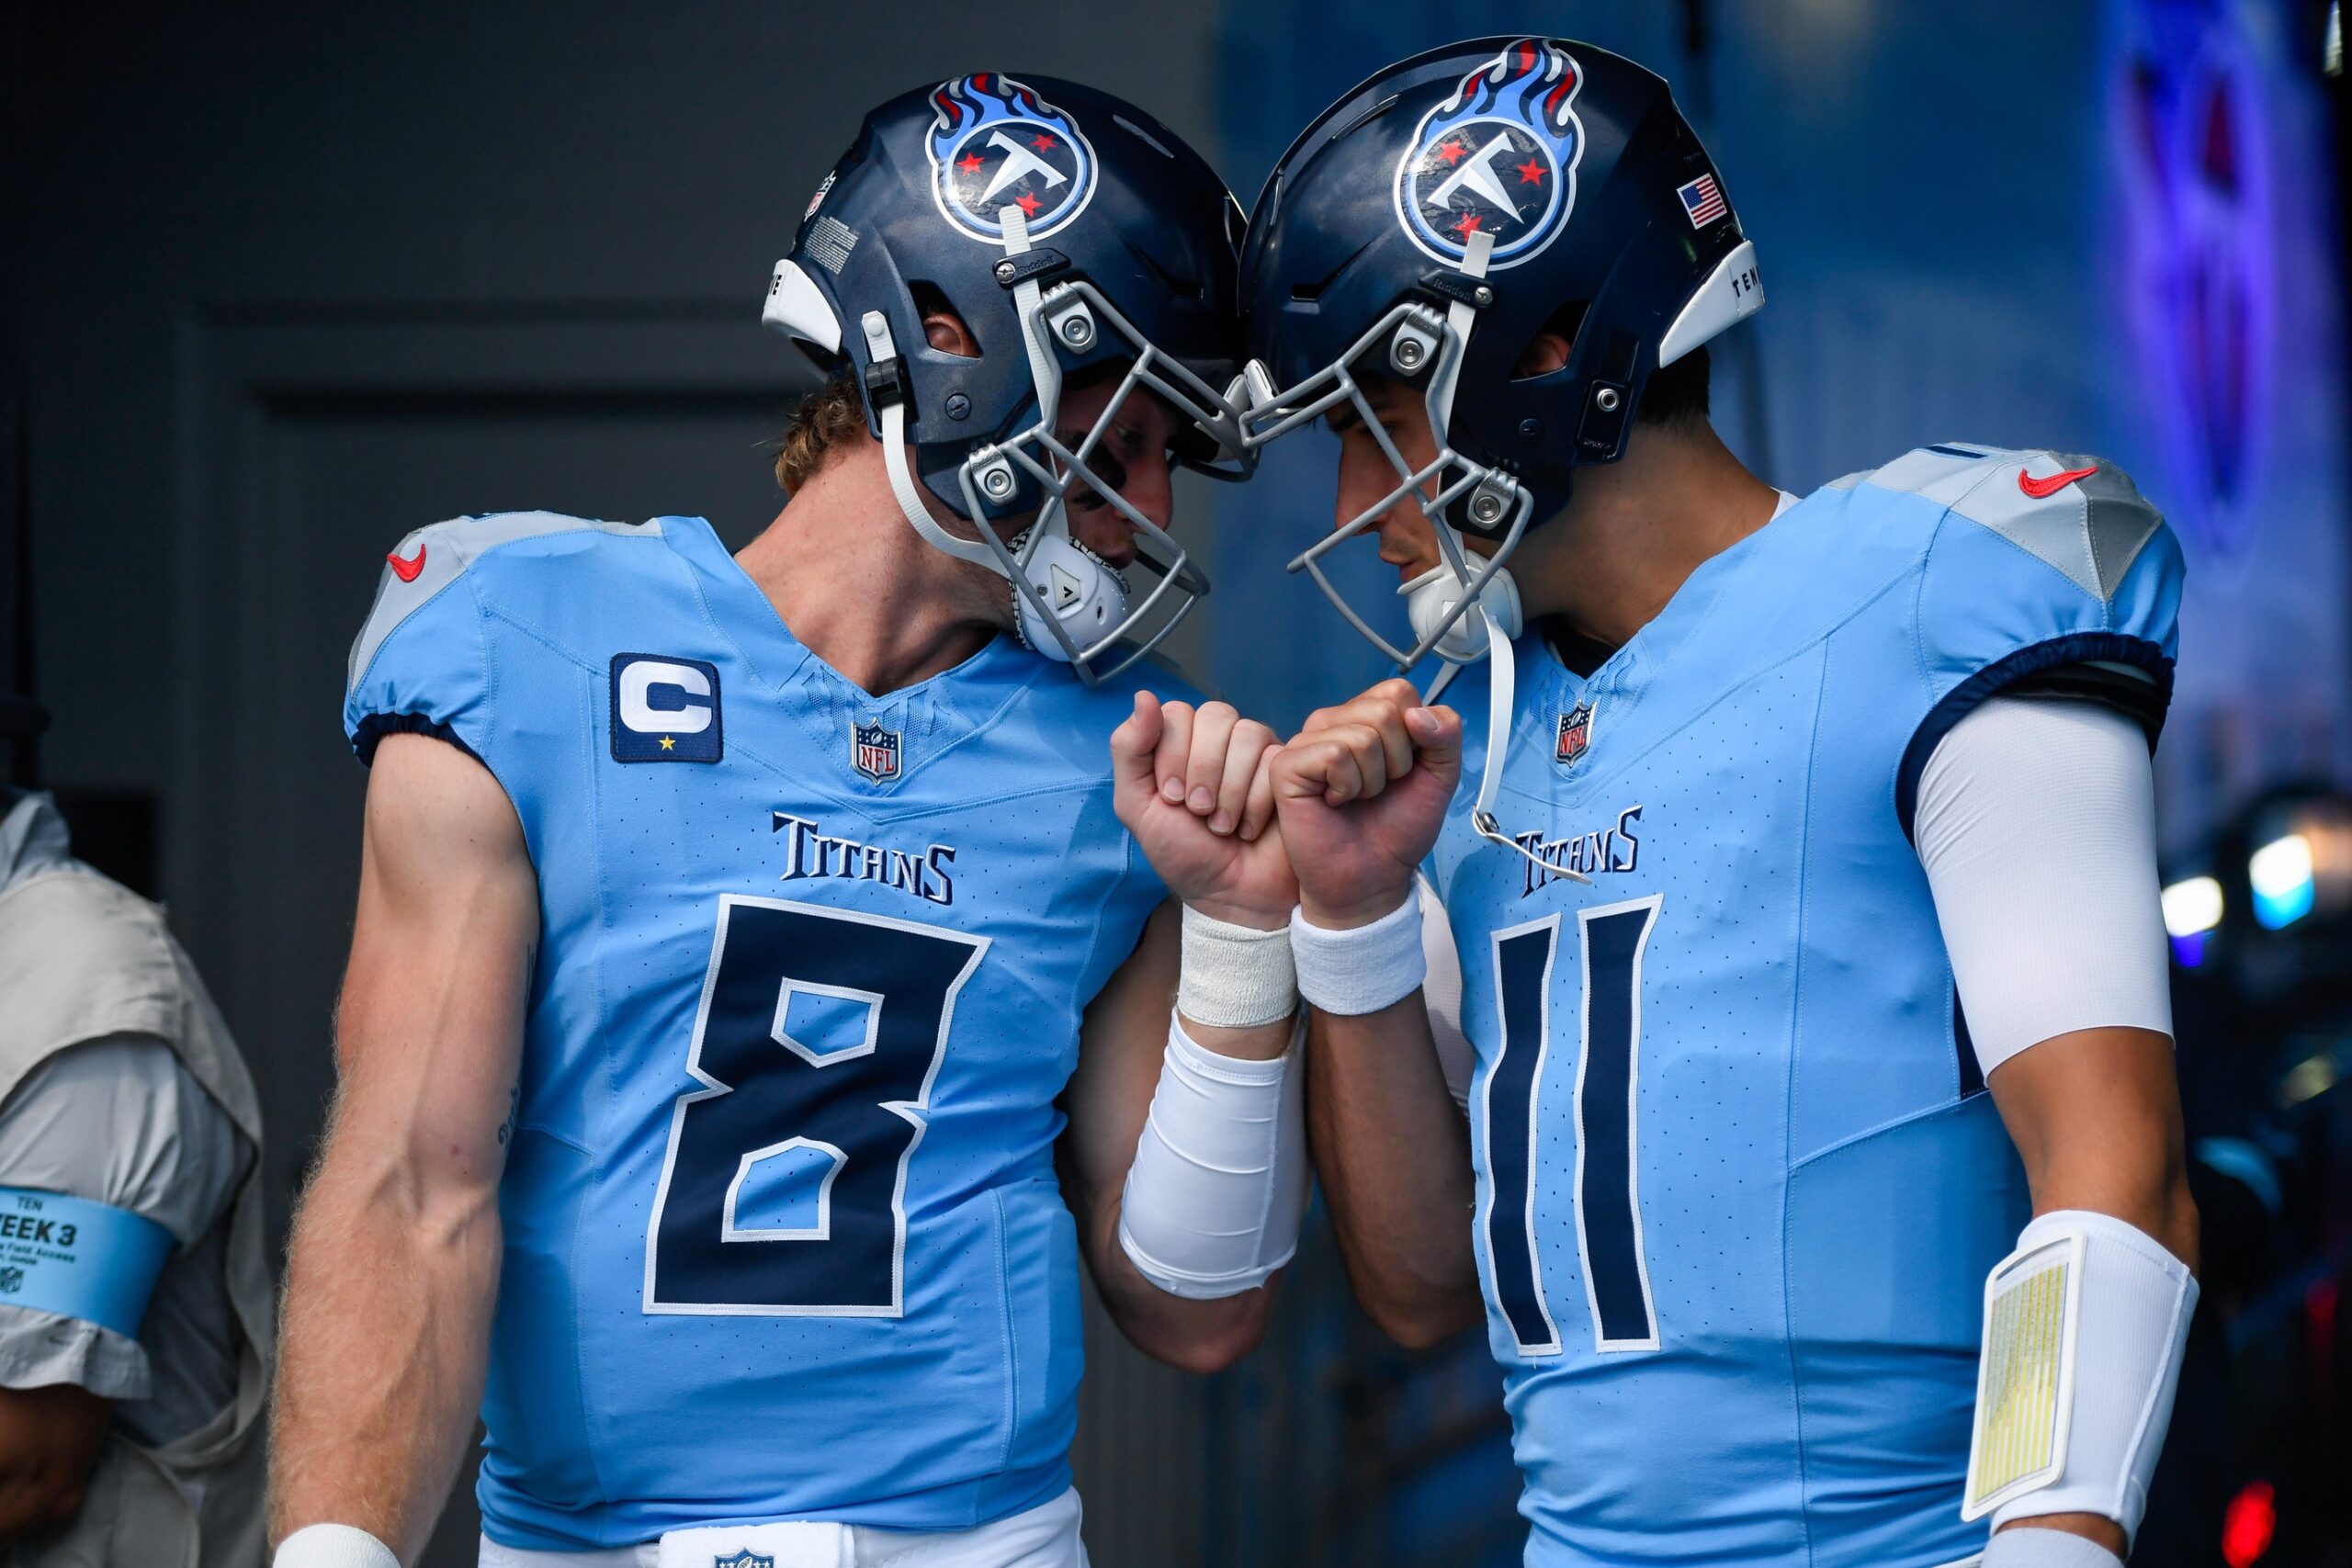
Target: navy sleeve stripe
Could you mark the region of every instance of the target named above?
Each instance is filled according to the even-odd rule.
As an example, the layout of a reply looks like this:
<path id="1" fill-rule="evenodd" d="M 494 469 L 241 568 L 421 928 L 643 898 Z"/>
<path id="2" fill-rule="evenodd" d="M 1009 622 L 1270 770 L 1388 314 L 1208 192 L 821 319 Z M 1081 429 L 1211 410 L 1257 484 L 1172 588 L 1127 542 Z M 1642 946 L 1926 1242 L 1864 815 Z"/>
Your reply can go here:
<path id="1" fill-rule="evenodd" d="M 2153 640 L 2114 632 L 2075 633 L 2019 649 L 1965 678 L 1935 705 L 1916 730 L 1904 753 L 1898 772 L 1895 804 L 1903 833 L 1911 840 L 1920 778 L 1939 742 L 1984 700 L 2007 690 L 2024 690 L 2090 697 L 2117 706 L 2145 727 L 2154 748 L 2174 686 L 2174 662 Z M 2109 672 L 2078 668 L 2101 662 L 2129 664 L 2149 672 L 2145 682 Z"/>
<path id="2" fill-rule="evenodd" d="M 355 754 L 363 765 L 372 766 L 373 757 L 381 739 L 387 735 L 406 733 L 424 735 L 447 742 L 478 761 L 483 761 L 451 726 L 420 714 L 371 714 L 361 718 L 354 730 L 351 742 Z"/>

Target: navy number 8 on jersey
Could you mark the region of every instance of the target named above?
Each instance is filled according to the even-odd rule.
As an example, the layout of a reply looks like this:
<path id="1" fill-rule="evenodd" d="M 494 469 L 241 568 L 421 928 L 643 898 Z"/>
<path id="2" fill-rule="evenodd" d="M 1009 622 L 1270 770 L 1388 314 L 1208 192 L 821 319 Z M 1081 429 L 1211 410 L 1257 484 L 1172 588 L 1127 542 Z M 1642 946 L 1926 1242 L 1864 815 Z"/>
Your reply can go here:
<path id="1" fill-rule="evenodd" d="M 878 916 L 733 895 L 723 897 L 686 1069 L 705 1087 L 679 1097 L 649 1231 L 643 1310 L 649 1314 L 897 1317 L 903 1310 L 906 1165 L 922 1136 L 931 1088 L 945 1046 L 956 997 L 989 947 L 989 939 Z M 800 1151 L 827 1162 L 813 1225 L 787 1230 L 738 1224 L 737 1200 L 763 1161 Z M 860 1043 L 820 1055 L 794 1037 L 788 1027 L 796 997 L 858 1009 Z"/>

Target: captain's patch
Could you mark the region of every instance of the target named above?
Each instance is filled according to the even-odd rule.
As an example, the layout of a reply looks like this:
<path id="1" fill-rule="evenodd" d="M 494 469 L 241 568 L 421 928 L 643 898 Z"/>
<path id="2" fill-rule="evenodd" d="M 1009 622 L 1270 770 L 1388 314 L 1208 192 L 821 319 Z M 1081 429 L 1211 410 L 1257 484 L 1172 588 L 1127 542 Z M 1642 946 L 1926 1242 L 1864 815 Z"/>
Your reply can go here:
<path id="1" fill-rule="evenodd" d="M 722 755 L 722 730 L 718 672 L 713 663 L 667 656 L 623 653 L 611 660 L 611 748 L 615 761 L 625 763 L 663 761 L 716 763 Z"/>

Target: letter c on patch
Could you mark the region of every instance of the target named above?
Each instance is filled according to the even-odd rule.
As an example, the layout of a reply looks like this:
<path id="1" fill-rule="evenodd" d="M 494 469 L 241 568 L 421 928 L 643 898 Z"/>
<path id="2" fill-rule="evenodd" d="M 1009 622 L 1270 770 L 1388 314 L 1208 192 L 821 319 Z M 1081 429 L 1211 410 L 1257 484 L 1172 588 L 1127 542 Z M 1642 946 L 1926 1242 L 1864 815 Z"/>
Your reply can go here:
<path id="1" fill-rule="evenodd" d="M 624 727 L 639 733 L 698 734 L 711 727 L 715 709 L 710 700 L 712 682 L 701 671 L 688 665 L 640 659 L 625 666 L 618 674 L 619 716 Z M 658 706 L 651 699 L 658 691 L 665 700 Z"/>

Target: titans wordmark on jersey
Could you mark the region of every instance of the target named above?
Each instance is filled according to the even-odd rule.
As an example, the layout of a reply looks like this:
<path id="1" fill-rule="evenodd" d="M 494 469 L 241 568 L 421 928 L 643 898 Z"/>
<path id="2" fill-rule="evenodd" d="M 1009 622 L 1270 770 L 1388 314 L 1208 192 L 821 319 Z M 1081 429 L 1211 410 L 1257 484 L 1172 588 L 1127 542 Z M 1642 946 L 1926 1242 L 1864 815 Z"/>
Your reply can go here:
<path id="1" fill-rule="evenodd" d="M 1913 786 L 1938 739 L 1994 690 L 2040 687 L 2105 694 L 2154 728 L 2169 691 L 2181 559 L 2171 536 L 2122 475 L 2089 458 L 1950 445 L 1826 487 L 1700 568 L 1653 623 L 1583 680 L 1528 637 L 1499 817 L 1586 883 L 1544 873 L 1470 831 L 1465 787 L 1430 864 L 1463 958 L 1464 1026 L 1478 1054 L 1470 1107 L 1478 1179 L 1476 1241 L 1525 1483 L 1531 1564 L 1681 1562 L 1925 1568 L 1970 1558 L 1986 1529 L 1960 1521 L 1983 1280 L 2026 1218 L 2024 1180 L 1967 1049 L 1928 890 L 1908 837 Z M 1464 682 L 1465 781 L 1477 778 L 1486 718 L 1478 682 Z"/>
<path id="2" fill-rule="evenodd" d="M 388 732 L 435 734 L 479 757 L 514 801 L 538 879 L 543 942 L 530 993 L 518 1113 L 500 1201 L 505 1234 L 480 1495 L 488 1535 L 509 1546 L 565 1551 L 628 1544 L 710 1519 L 814 1517 L 911 1529 L 965 1528 L 1044 1501 L 1066 1488 L 1080 1349 L 1075 1232 L 1050 1163 L 1081 1009 L 1131 949 L 1162 890 L 1111 814 L 1106 736 L 1130 705 L 1132 684 L 1091 690 L 1002 639 L 930 682 L 871 699 L 797 644 L 700 519 L 616 525 L 529 513 L 438 524 L 401 542 L 351 659 L 345 720 L 363 760 Z"/>

